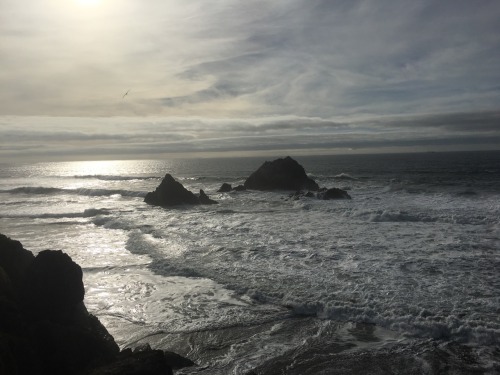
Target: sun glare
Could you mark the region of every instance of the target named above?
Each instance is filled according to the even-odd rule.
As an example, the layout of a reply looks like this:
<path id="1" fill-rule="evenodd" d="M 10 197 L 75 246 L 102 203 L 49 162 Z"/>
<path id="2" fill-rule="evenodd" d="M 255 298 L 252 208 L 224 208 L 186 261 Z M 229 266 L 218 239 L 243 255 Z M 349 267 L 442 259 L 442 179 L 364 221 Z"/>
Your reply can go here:
<path id="1" fill-rule="evenodd" d="M 78 5 L 87 7 L 92 6 L 96 6 L 100 4 L 101 2 L 101 0 L 75 0 Z"/>

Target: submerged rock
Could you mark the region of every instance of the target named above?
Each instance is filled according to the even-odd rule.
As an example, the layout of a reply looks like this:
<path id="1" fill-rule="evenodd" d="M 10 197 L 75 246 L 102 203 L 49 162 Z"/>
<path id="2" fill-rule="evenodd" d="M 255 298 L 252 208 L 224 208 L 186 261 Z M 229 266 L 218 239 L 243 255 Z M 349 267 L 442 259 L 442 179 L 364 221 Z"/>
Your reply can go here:
<path id="1" fill-rule="evenodd" d="M 304 189 L 307 190 L 316 191 L 320 188 L 315 181 L 307 176 L 303 167 L 296 161 L 290 157 L 282 159 L 277 159 L 271 162 L 267 161 L 256 171 L 250 175 L 244 183 L 244 188 L 249 189 L 266 191 L 279 190 L 292 190 L 296 191 Z"/>
<path id="2" fill-rule="evenodd" d="M 218 192 L 225 192 L 238 191 L 242 191 L 246 190 L 245 186 L 241 185 L 239 185 L 233 188 L 231 184 L 225 183 L 223 183 L 219 189 Z"/>
<path id="3" fill-rule="evenodd" d="M 320 199 L 326 200 L 341 199 L 351 199 L 351 197 L 347 192 L 347 191 L 337 188 L 331 188 L 325 190 L 318 193 L 317 197 Z"/>
<path id="4" fill-rule="evenodd" d="M 298 191 L 294 193 L 289 195 L 289 199 L 294 200 L 298 200 L 302 198 L 314 198 L 323 200 L 344 199 L 351 199 L 351 196 L 344 190 L 337 188 L 325 189 L 327 188 L 323 188 L 316 192 L 312 192 L 310 191 L 306 192 L 302 191 Z"/>
<path id="5" fill-rule="evenodd" d="M 200 197 L 196 196 L 195 194 L 188 190 L 180 183 L 173 178 L 170 174 L 166 174 L 166 175 L 158 187 L 152 192 L 146 194 L 144 201 L 148 204 L 165 207 L 168 207 L 186 204 L 191 205 L 206 204 L 218 203 L 209 199 L 203 191 L 203 196 L 200 190 Z"/>

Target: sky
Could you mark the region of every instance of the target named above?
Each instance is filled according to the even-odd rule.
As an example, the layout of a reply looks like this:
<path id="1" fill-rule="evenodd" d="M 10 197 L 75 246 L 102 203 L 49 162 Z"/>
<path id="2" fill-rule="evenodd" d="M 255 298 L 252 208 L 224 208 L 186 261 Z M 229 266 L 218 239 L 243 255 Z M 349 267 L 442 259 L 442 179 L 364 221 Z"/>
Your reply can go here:
<path id="1" fill-rule="evenodd" d="M 0 160 L 63 160 L 160 158 L 164 157 L 398 152 L 500 149 L 500 1 L 496 0 L 199 0 L 0 0 Z"/>

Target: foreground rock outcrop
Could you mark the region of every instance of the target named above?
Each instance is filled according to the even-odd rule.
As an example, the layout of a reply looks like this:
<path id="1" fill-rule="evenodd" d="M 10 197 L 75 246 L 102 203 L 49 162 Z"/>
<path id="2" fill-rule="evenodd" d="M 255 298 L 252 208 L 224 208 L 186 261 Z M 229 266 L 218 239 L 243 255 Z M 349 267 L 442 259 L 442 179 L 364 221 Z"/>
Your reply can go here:
<path id="1" fill-rule="evenodd" d="M 199 196 L 186 189 L 183 185 L 174 179 L 170 174 L 166 174 L 166 175 L 158 187 L 152 192 L 147 193 L 144 200 L 147 204 L 165 207 L 169 207 L 181 205 L 217 204 L 217 202 L 210 199 L 201 189 Z"/>
<path id="2" fill-rule="evenodd" d="M 113 338 L 95 316 L 88 313 L 83 303 L 84 293 L 81 268 L 66 254 L 61 251 L 44 250 L 36 256 L 24 249 L 20 242 L 0 234 L 0 373 L 12 375 L 105 374 L 109 375 L 172 374 L 172 368 L 189 366 L 194 363 L 174 354 L 148 348 L 144 350 L 133 352 L 129 349 L 121 352 Z"/>
<path id="3" fill-rule="evenodd" d="M 271 162 L 267 161 L 257 170 L 248 177 L 243 185 L 247 189 L 266 191 L 279 190 L 291 190 L 295 191 L 302 190 L 308 190 L 315 191 L 319 190 L 318 184 L 312 179 L 307 176 L 303 167 L 295 160 L 288 156 L 282 159 L 277 159 Z"/>

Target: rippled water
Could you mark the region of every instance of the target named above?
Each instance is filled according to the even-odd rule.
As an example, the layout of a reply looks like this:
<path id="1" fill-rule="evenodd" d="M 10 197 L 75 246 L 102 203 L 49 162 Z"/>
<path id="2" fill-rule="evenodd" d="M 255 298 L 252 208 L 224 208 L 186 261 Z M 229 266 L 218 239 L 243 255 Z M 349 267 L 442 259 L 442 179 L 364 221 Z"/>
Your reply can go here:
<path id="1" fill-rule="evenodd" d="M 35 252 L 48 248 L 64 250 L 83 266 L 87 308 L 102 320 L 122 347 L 147 342 L 159 348 L 174 350 L 195 360 L 200 367 L 182 373 L 243 374 L 255 368 L 257 373 L 276 374 L 276 366 L 291 374 L 360 373 L 360 361 L 377 373 L 442 373 L 443 368 L 452 373 L 495 373 L 499 370 L 500 308 L 500 188 L 500 152 L 481 153 L 308 157 L 296 158 L 321 186 L 347 188 L 353 200 L 323 201 L 310 199 L 290 200 L 286 192 L 216 192 L 223 182 L 239 185 L 264 159 L 223 159 L 54 163 L 0 166 L 0 230 Z M 165 209 L 144 205 L 143 196 L 158 185 L 165 173 L 170 173 L 193 192 L 203 188 L 219 205 Z"/>

